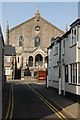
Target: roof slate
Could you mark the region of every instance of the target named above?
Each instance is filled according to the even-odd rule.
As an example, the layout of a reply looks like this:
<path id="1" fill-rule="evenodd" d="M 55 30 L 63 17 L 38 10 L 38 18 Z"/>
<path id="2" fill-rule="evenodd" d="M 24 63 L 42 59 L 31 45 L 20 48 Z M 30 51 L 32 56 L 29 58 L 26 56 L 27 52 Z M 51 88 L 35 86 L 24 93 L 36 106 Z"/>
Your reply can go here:
<path id="1" fill-rule="evenodd" d="M 15 47 L 14 47 L 11 45 L 6 45 L 4 48 L 4 55 L 5 55 L 11 56 L 13 53 L 14 57 L 16 54 Z"/>

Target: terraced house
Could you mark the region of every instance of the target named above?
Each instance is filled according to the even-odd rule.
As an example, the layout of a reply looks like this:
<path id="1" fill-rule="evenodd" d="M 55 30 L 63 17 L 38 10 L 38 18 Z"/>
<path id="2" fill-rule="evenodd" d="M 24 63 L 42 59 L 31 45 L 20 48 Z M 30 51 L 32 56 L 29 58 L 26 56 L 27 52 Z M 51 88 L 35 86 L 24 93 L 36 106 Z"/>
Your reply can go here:
<path id="1" fill-rule="evenodd" d="M 75 95 L 80 95 L 80 19 L 78 19 L 70 25 L 70 30 L 65 33 L 62 37 L 58 37 L 52 41 L 52 43 L 48 48 L 48 74 L 47 87 L 51 86 L 52 87 L 58 90 L 59 94 L 62 94 L 62 92 L 65 96 L 65 93 L 71 93 Z"/>
<path id="2" fill-rule="evenodd" d="M 16 73 L 17 73 L 16 77 L 23 79 L 27 79 L 26 78 L 27 75 L 31 75 L 32 80 L 36 75 L 38 67 L 39 65 L 39 69 L 43 69 L 42 70 L 47 68 L 47 48 L 51 43 L 51 39 L 57 37 L 57 36 L 61 36 L 65 33 L 64 32 L 55 26 L 50 23 L 40 16 L 40 11 L 39 13 L 38 7 L 34 17 L 28 20 L 9 30 L 9 25 L 7 25 L 6 37 L 7 45 L 11 45 L 15 47 L 16 51 L 16 67 L 17 65 Z M 28 69 L 29 71 L 29 72 L 27 71 Z"/>
<path id="3" fill-rule="evenodd" d="M 10 80 L 15 79 L 15 67 L 16 69 L 15 60 L 16 60 L 15 57 L 16 59 L 15 55 L 16 57 L 15 47 L 14 47 L 10 45 L 5 45 L 4 50 L 4 64 L 5 72 L 6 80 Z"/>

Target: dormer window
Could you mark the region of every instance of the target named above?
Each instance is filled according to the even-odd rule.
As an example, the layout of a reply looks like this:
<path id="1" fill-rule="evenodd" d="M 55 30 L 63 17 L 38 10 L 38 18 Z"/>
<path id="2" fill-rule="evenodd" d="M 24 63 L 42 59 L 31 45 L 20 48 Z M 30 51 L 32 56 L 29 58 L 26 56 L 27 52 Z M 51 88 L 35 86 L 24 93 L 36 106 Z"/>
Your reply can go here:
<path id="1" fill-rule="evenodd" d="M 57 55 L 58 53 L 58 43 L 56 41 L 54 44 L 54 55 Z"/>
<path id="2" fill-rule="evenodd" d="M 72 46 L 76 44 L 76 29 L 74 29 L 76 28 L 72 29 Z"/>
<path id="3" fill-rule="evenodd" d="M 23 40 L 24 42 L 23 36 L 20 36 L 19 41 L 19 46 L 23 46 Z"/>

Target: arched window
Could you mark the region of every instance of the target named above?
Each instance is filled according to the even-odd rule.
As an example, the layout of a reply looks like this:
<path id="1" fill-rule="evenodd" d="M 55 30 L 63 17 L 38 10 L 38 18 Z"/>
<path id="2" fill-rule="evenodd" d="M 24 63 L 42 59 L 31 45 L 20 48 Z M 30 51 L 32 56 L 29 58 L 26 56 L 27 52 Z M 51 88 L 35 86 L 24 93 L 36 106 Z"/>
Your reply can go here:
<path id="1" fill-rule="evenodd" d="M 19 46 L 22 46 L 23 44 L 23 40 L 24 42 L 23 36 L 20 36 L 19 41 Z"/>
<path id="2" fill-rule="evenodd" d="M 32 67 L 33 65 L 33 57 L 31 55 L 29 58 L 29 66 Z"/>
<path id="3" fill-rule="evenodd" d="M 40 39 L 41 38 L 37 37 L 35 39 L 35 47 L 38 47 L 40 44 Z"/>

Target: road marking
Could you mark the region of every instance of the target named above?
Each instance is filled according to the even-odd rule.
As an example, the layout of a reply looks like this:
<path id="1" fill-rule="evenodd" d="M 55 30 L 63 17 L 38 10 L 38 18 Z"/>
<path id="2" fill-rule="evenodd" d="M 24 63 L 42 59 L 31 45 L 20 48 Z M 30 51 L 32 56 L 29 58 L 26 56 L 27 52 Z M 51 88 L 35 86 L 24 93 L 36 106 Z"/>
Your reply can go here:
<path id="1" fill-rule="evenodd" d="M 51 107 L 55 109 L 55 111 L 57 111 L 63 118 L 67 120 L 65 116 L 60 112 L 50 103 L 44 98 L 43 97 L 40 93 L 37 92 L 38 95 L 39 93 L 39 96 L 45 100 Z"/>
<path id="2" fill-rule="evenodd" d="M 10 115 L 10 119 L 12 119 L 13 113 L 14 101 L 13 90 L 13 83 L 12 86 L 12 105 Z"/>
<path id="3" fill-rule="evenodd" d="M 10 119 L 12 119 L 13 111 L 13 107 L 14 105 L 13 100 L 14 102 L 13 95 L 13 84 L 11 82 L 10 90 L 9 103 L 7 113 L 4 120 L 7 120 L 9 116 L 9 112 L 10 114 Z M 11 96 L 12 98 L 12 107 L 11 104 Z M 10 108 L 11 106 L 11 110 L 10 112 Z M 11 95 L 11 93 L 12 93 L 12 94 Z"/>
<path id="4" fill-rule="evenodd" d="M 62 120 L 64 119 L 62 118 L 61 117 L 53 108 L 52 108 L 41 98 L 40 99 L 52 110 L 58 117 L 59 118 Z"/>
<path id="5" fill-rule="evenodd" d="M 59 109 L 57 109 L 50 103 L 39 93 L 34 89 L 33 90 L 33 86 L 32 88 L 29 84 L 28 87 L 32 89 L 36 94 L 38 97 L 39 95 L 39 98 L 52 110 L 61 120 L 65 119 L 66 120 L 68 119 L 59 111 L 57 110 Z"/>
<path id="6" fill-rule="evenodd" d="M 10 87 L 10 91 L 9 98 L 9 102 L 8 106 L 7 113 L 4 119 L 4 120 L 8 119 L 10 109 L 11 101 L 11 85 Z"/>

